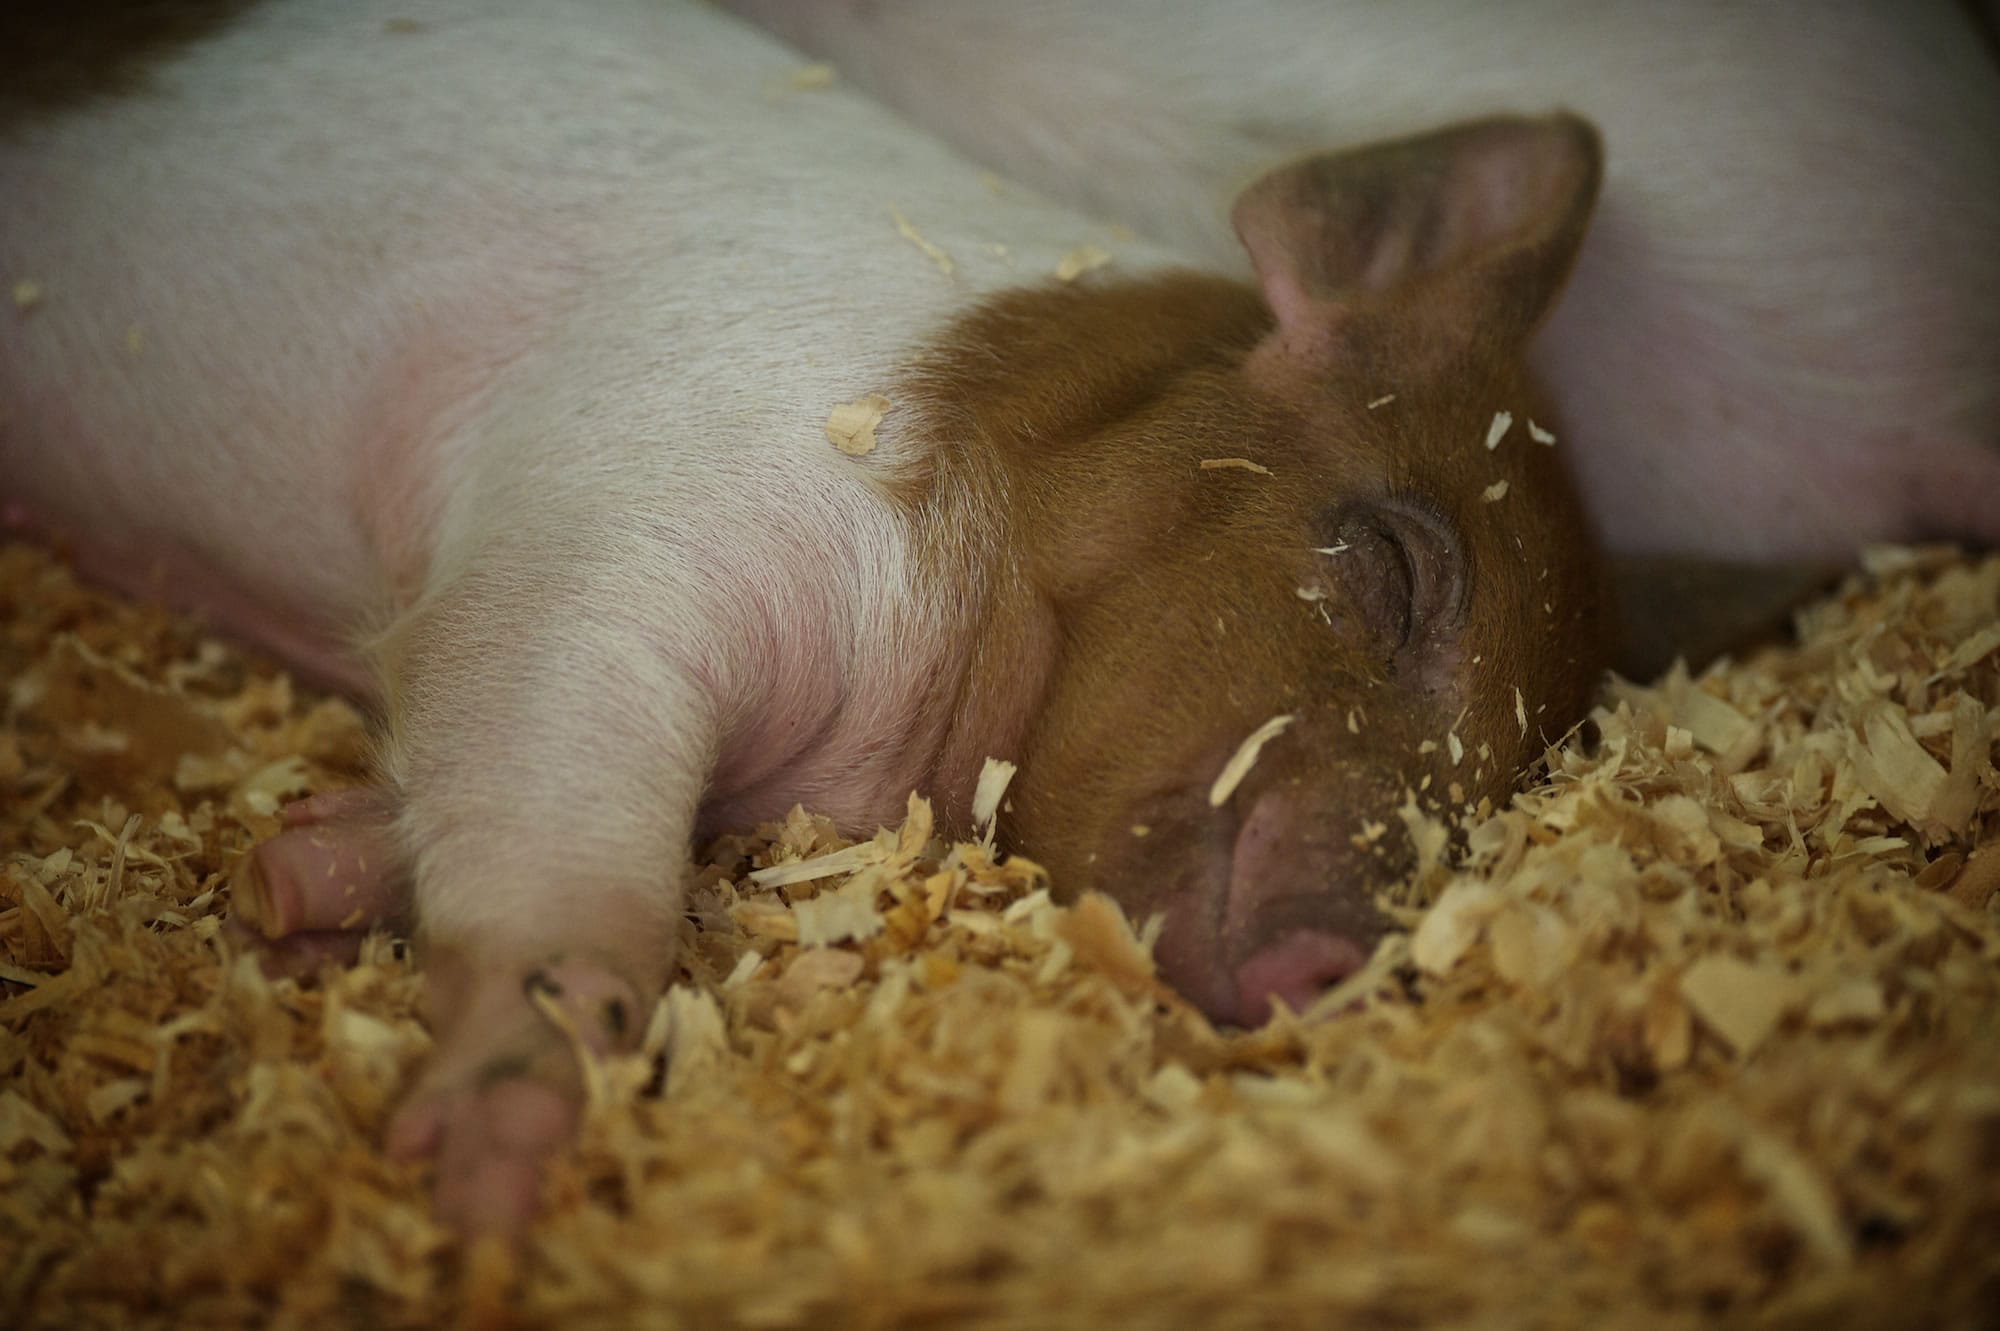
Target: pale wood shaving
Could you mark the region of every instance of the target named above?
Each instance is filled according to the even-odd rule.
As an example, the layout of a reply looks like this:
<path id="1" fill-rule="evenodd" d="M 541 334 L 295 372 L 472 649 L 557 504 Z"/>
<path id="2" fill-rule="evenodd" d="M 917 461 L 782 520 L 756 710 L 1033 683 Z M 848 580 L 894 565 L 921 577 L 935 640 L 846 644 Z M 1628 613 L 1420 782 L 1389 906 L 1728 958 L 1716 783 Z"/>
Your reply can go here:
<path id="1" fill-rule="evenodd" d="M 898 207 L 891 206 L 890 213 L 898 234 L 924 254 L 945 277 L 951 278 L 955 275 L 956 265 L 948 253 L 925 237 Z"/>
<path id="2" fill-rule="evenodd" d="M 1237 787 L 1254 766 L 1264 746 L 1291 725 L 1296 718 L 1292 715 L 1280 715 L 1267 720 L 1242 741 L 1223 767 L 1212 784 L 1208 796 L 1211 807 L 1219 807 L 1226 803 Z"/>
<path id="3" fill-rule="evenodd" d="M 792 91 L 819 91 L 832 87 L 838 79 L 837 67 L 827 63 L 810 63 L 795 70 L 786 78 L 786 85 Z"/>
<path id="4" fill-rule="evenodd" d="M 1080 276 L 1107 265 L 1113 257 L 1109 251 L 1098 245 L 1086 244 L 1063 255 L 1056 266 L 1055 273 L 1057 280 L 1065 283 L 1072 282 Z"/>
<path id="5" fill-rule="evenodd" d="M 1726 955 L 1712 955 L 1699 958 L 1681 977 L 1680 988 L 1694 1016 L 1716 1032 L 1738 1055 L 1749 1056 L 1771 1035 L 1785 1014 L 1799 1004 L 1800 991 L 1789 975 L 1771 968 L 1755 966 Z"/>
<path id="6" fill-rule="evenodd" d="M 1978 645 L 2000 621 L 2000 564 L 1931 551 L 1871 551 L 1867 572 L 1801 616 L 1802 643 L 1647 685 L 1612 682 L 1587 726 L 1548 752 L 1547 771 L 1504 807 L 1466 816 L 1412 790 L 1388 839 L 1414 837 L 1417 866 L 1389 906 L 1409 928 L 1309 1011 L 1249 1032 L 1218 1031 L 1159 983 L 1149 954 L 1161 917 L 1134 926 L 1107 897 L 1059 905 L 1039 868 L 978 843 L 942 844 L 927 804 L 860 842 L 805 811 L 706 847 L 690 881 L 682 980 L 653 1010 L 640 1053 L 597 1063 L 579 1146 L 547 1178 L 544 1218 L 525 1249 L 460 1248 L 429 1219 L 426 1170 L 384 1160 L 380 1129 L 428 1049 L 412 965 L 384 938 L 313 985 L 268 980 L 220 927 L 236 859 L 277 827 L 268 802 L 366 779 L 366 734 L 346 706 L 308 697 L 173 617 L 92 597 L 39 553 L 0 547 L 0 1318 L 7 1326 L 1140 1326 L 1987 1327 L 2000 1271 L 1991 1145 L 2000 1129 L 2000 772 L 2000 658 Z M 865 922 L 866 937 L 815 935 L 814 917 Z"/>
<path id="7" fill-rule="evenodd" d="M 975 788 L 971 809 L 971 816 L 974 827 L 980 830 L 982 837 L 990 838 L 1006 791 L 1018 769 L 1016 764 L 1005 760 L 989 757 L 984 760 Z"/>
<path id="8" fill-rule="evenodd" d="M 852 402 L 838 404 L 830 412 L 825 428 L 827 439 L 841 452 L 850 456 L 867 456 L 878 446 L 874 431 L 892 405 L 891 400 L 880 394 L 870 393 Z"/>

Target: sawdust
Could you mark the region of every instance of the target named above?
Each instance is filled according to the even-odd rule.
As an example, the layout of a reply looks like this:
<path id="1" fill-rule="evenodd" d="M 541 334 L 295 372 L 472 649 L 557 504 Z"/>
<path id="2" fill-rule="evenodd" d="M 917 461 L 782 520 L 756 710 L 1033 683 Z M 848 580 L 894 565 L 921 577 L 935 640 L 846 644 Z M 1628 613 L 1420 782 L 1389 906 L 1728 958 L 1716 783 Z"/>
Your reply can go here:
<path id="1" fill-rule="evenodd" d="M 1297 719 L 1293 714 L 1271 717 L 1245 738 L 1224 764 L 1211 786 L 1208 796 L 1209 806 L 1218 808 L 1227 802 L 1234 791 L 1255 764 L 1264 746 L 1290 726 Z"/>
<path id="2" fill-rule="evenodd" d="M 686 979 L 655 1011 L 642 1055 L 596 1066 L 583 1140 L 548 1179 L 547 1217 L 525 1250 L 458 1249 L 429 1221 L 423 1170 L 388 1165 L 375 1144 L 400 1086 L 427 1049 L 411 962 L 386 938 L 312 986 L 267 981 L 221 926 L 230 867 L 289 797 L 364 779 L 362 724 L 160 612 L 100 600 L 35 552 L 0 553 L 0 1323 L 9 1326 L 806 1326 L 1979 1327 L 2000 1307 L 2000 902 L 2000 783 L 1992 766 L 2000 706 L 2000 562 L 1893 551 L 1804 618 L 1804 645 L 1650 687 L 1618 684 L 1527 793 L 1453 837 L 1412 801 L 1403 820 L 1423 848 L 1397 935 L 1314 1011 L 1247 1033 L 1219 1033 L 1161 988 L 1140 931 L 1101 897 L 1059 908 L 1035 866 L 936 839 L 927 806 L 856 846 L 804 812 L 703 852 L 683 939 Z"/>
<path id="3" fill-rule="evenodd" d="M 1270 468 L 1247 458 L 1236 457 L 1202 458 L 1198 464 L 1199 470 L 1206 471 L 1238 469 L 1265 476 L 1274 475 Z"/>
<path id="4" fill-rule="evenodd" d="M 955 277 L 956 263 L 947 252 L 924 236 L 899 208 L 892 206 L 890 210 L 891 218 L 899 235 L 915 247 L 947 278 Z"/>
<path id="5" fill-rule="evenodd" d="M 852 402 L 838 404 L 831 409 L 825 427 L 826 438 L 841 452 L 854 457 L 865 456 L 873 452 L 877 445 L 875 430 L 892 406 L 891 400 L 881 394 L 869 393 Z"/>
<path id="6" fill-rule="evenodd" d="M 1059 261 L 1055 270 L 1055 277 L 1059 282 L 1069 283 L 1086 273 L 1094 271 L 1110 263 L 1113 257 L 1109 251 L 1100 246 L 1087 244 L 1066 253 Z"/>

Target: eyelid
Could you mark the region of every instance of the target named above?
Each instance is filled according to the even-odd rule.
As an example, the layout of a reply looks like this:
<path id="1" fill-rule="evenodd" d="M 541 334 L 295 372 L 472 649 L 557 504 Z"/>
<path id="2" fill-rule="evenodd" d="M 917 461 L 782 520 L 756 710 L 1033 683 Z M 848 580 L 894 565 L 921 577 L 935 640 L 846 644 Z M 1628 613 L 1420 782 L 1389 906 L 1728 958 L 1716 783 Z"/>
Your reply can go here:
<path id="1" fill-rule="evenodd" d="M 1463 539 L 1457 527 L 1430 496 L 1401 490 L 1377 499 L 1345 506 L 1332 517 L 1335 531 L 1358 520 L 1378 527 L 1398 547 L 1407 572 L 1409 594 L 1408 629 L 1398 652 L 1418 651 L 1459 629 L 1467 616 L 1471 583 Z"/>
<path id="2" fill-rule="evenodd" d="M 1384 507 L 1425 528 L 1437 542 L 1444 576 L 1433 597 L 1425 598 L 1426 604 L 1419 608 L 1419 617 L 1428 620 L 1435 618 L 1437 628 L 1456 627 L 1468 614 L 1472 581 L 1468 546 L 1458 525 L 1433 496 L 1412 490 L 1391 490 Z"/>
<path id="3" fill-rule="evenodd" d="M 1392 485 L 1379 502 L 1380 506 L 1420 516 L 1449 529 L 1454 529 L 1454 524 L 1435 496 L 1428 492 L 1411 486 Z"/>

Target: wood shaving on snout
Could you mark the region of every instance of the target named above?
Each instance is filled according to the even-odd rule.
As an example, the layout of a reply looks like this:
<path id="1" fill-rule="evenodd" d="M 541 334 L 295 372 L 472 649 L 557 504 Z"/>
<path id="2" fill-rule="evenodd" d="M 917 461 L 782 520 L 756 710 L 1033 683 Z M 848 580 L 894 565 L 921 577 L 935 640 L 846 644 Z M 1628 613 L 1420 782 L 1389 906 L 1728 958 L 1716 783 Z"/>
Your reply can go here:
<path id="1" fill-rule="evenodd" d="M 233 867 L 290 798 L 368 779 L 361 719 L 167 614 L 98 597 L 38 551 L 0 546 L 0 1324 L 11 1328 L 328 1326 L 1335 1326 L 1603 1328 L 1989 1327 L 2000 1270 L 1993 1144 L 2000 1131 L 2000 793 L 2000 560 L 1889 550 L 1800 618 L 1800 642 L 1643 685 L 1613 684 L 1512 802 L 1469 815 L 1417 790 L 1386 828 L 1342 828 L 1372 846 L 1411 836 L 1420 866 L 1394 907 L 1406 930 L 1308 1013 L 1245 1032 L 1218 1030 L 1160 984 L 1150 950 L 1161 926 L 1008 857 L 1004 793 L 990 801 L 995 843 L 944 838 L 921 798 L 889 829 L 841 829 L 805 810 L 702 847 L 689 875 L 679 983 L 656 1006 L 638 1053 L 601 1061 L 577 1144 L 549 1169 L 542 1220 L 521 1252 L 462 1248 L 430 1221 L 427 1168 L 386 1161 L 381 1128 L 429 1050 L 413 960 L 385 936 L 311 984 L 269 980 L 224 925 Z"/>
<path id="2" fill-rule="evenodd" d="M 1288 714 L 1272 717 L 1249 734 L 1226 761 L 1211 786 L 1208 796 L 1209 806 L 1218 808 L 1227 803 L 1236 789 L 1254 766 L 1264 746 L 1290 726 L 1296 718 Z"/>

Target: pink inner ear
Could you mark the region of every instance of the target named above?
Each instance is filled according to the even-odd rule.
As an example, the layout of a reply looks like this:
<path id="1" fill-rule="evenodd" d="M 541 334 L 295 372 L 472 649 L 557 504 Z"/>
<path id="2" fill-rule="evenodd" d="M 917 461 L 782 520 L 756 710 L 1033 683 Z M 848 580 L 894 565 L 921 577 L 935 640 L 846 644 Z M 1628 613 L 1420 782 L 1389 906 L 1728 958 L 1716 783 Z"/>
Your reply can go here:
<path id="1" fill-rule="evenodd" d="M 1358 297 L 1389 312 L 1415 302 L 1451 301 L 1450 324 L 1470 330 L 1489 317 L 1505 318 L 1510 336 L 1525 333 L 1546 309 L 1568 268 L 1596 194 L 1601 156 L 1594 130 L 1575 117 L 1561 114 L 1538 120 L 1495 118 L 1352 151 L 1300 160 L 1260 178 L 1238 199 L 1232 217 L 1288 345 L 1325 340 Z"/>
<path id="2" fill-rule="evenodd" d="M 1309 295 L 1296 272 L 1285 268 L 1266 270 L 1259 266 L 1258 274 L 1265 299 L 1281 330 L 1294 337 L 1308 330 L 1322 331 L 1327 315 L 1320 307 L 1324 304 Z"/>
<path id="3" fill-rule="evenodd" d="M 1365 261 L 1352 276 L 1351 286 L 1370 291 L 1388 290 L 1406 281 L 1419 266 L 1419 260 L 1414 254 L 1416 242 L 1414 233 L 1408 229 L 1392 227 L 1375 232 L 1367 246 Z"/>

